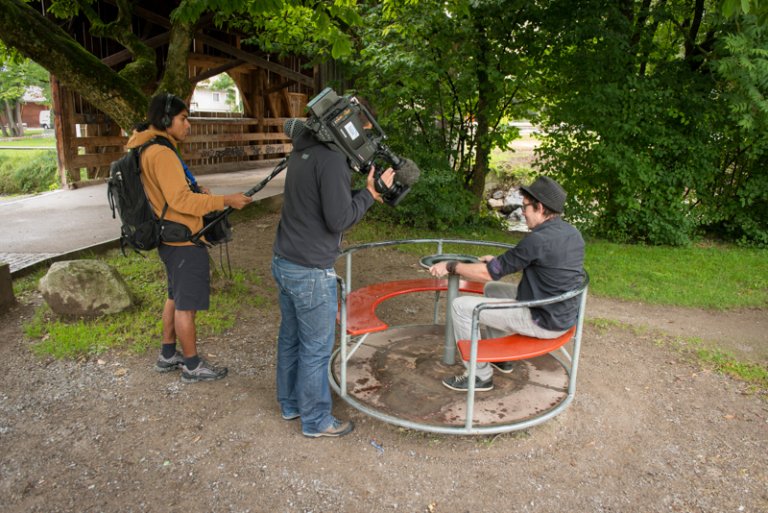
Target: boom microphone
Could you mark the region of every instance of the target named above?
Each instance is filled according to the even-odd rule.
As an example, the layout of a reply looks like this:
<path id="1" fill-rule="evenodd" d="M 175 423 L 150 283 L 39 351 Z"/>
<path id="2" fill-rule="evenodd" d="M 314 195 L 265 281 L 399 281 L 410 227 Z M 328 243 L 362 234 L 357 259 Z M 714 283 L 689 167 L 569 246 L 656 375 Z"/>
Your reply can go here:
<path id="1" fill-rule="evenodd" d="M 291 118 L 286 120 L 284 124 L 284 133 L 293 140 L 297 139 L 301 133 L 307 129 L 307 126 L 304 120 L 297 118 Z"/>

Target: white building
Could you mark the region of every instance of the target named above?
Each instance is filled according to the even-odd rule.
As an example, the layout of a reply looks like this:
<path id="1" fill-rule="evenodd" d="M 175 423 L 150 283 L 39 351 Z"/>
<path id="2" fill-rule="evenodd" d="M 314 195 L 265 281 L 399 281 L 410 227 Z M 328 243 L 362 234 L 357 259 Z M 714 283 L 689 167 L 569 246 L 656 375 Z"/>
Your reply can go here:
<path id="1" fill-rule="evenodd" d="M 227 90 L 215 91 L 211 89 L 211 84 L 216 81 L 216 76 L 211 78 L 197 83 L 190 102 L 190 109 L 191 113 L 200 112 L 242 112 L 240 93 L 238 88 L 234 86 Z M 227 98 L 230 93 L 234 98 L 234 102 L 227 102 Z"/>

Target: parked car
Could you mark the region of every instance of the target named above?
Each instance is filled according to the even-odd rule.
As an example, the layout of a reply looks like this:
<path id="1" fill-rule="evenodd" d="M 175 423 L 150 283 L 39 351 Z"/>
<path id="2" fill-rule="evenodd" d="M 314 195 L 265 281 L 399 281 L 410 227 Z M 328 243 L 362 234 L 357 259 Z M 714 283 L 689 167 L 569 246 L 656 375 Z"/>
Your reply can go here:
<path id="1" fill-rule="evenodd" d="M 50 110 L 44 110 L 39 112 L 39 122 L 40 126 L 44 129 L 48 129 L 53 128 L 52 116 Z"/>

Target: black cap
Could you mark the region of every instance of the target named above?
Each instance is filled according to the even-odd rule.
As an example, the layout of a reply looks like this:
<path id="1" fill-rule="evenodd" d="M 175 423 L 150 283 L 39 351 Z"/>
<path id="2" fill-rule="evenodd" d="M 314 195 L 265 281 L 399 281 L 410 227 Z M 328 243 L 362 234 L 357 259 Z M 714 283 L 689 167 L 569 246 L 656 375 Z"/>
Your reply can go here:
<path id="1" fill-rule="evenodd" d="M 551 211 L 557 213 L 562 213 L 564 209 L 564 205 L 567 197 L 566 191 L 556 182 L 550 178 L 545 176 L 540 176 L 531 185 L 525 186 L 521 186 L 522 190 L 541 203 Z"/>

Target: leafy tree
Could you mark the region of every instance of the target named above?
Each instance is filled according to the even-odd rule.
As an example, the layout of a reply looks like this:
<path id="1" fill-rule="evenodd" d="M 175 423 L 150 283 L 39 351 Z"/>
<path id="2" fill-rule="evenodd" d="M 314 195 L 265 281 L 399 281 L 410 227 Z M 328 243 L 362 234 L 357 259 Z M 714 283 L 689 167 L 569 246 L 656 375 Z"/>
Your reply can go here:
<path id="1" fill-rule="evenodd" d="M 306 6 L 314 9 L 310 19 L 317 42 L 326 41 L 337 55 L 343 53 L 347 37 L 339 28 L 348 22 L 357 20 L 354 0 L 321 1 L 289 0 L 272 0 L 268 2 L 255 2 L 247 0 L 182 0 L 172 12 L 168 25 L 170 40 L 164 68 L 158 70 L 156 53 L 134 30 L 132 15 L 135 4 L 126 0 L 117 0 L 111 10 L 105 2 L 99 12 L 91 1 L 52 0 L 48 12 L 63 20 L 69 20 L 76 16 L 87 16 L 92 36 L 112 39 L 131 53 L 132 61 L 118 71 L 112 69 L 82 47 L 57 24 L 41 14 L 41 5 L 34 6 L 22 0 L 0 0 L 0 41 L 38 63 L 127 130 L 144 117 L 149 95 L 159 91 L 169 91 L 186 98 L 193 88 L 188 78 L 187 56 L 198 26 L 211 20 L 224 30 L 243 17 L 262 17 L 268 20 L 270 15 L 279 15 L 284 8 Z M 102 13 L 111 13 L 111 19 L 102 19 Z"/>
<path id="2" fill-rule="evenodd" d="M 363 25 L 363 21 L 357 9 L 357 2 L 353 0 L 341 0 L 326 4 L 315 2 L 306 2 L 306 6 L 299 2 L 282 2 L 272 10 L 250 10 L 248 16 L 230 18 L 226 24 L 230 28 L 247 35 L 243 42 L 259 47 L 265 51 L 283 56 L 288 55 L 300 55 L 308 58 L 315 63 L 326 61 L 330 58 L 337 59 L 348 56 L 353 51 L 352 42 L 349 32 L 352 27 Z"/>
<path id="3" fill-rule="evenodd" d="M 739 25 L 739 30 L 725 35 L 718 47 L 719 58 L 713 61 L 712 67 L 721 85 L 719 92 L 727 109 L 722 115 L 723 122 L 719 131 L 719 140 L 725 143 L 718 153 L 718 166 L 711 187 L 699 192 L 708 214 L 705 224 L 710 230 L 741 242 L 768 246 L 768 37 L 767 28 L 758 16 L 746 16 Z"/>
<path id="4" fill-rule="evenodd" d="M 457 173 L 465 188 L 475 196 L 475 207 L 483 199 L 490 154 L 494 148 L 505 147 L 518 133 L 504 121 L 525 115 L 535 104 L 535 93 L 538 76 L 535 63 L 542 45 L 535 27 L 540 12 L 535 2 L 484 0 L 480 1 L 452 0 L 447 2 L 388 2 L 370 7 L 366 17 L 368 25 L 359 31 L 360 59 L 356 64 L 356 86 L 362 94 L 371 97 L 384 113 L 382 119 L 400 133 L 395 137 L 428 149 L 428 159 Z"/>
<path id="5" fill-rule="evenodd" d="M 34 85 L 45 88 L 48 83 L 48 73 L 41 67 L 29 59 L 20 58 L 19 56 L 6 53 L 4 57 L 0 48 L 0 97 L 0 101 L 9 127 L 2 126 L 3 135 L 22 136 L 24 132 L 21 115 L 22 99 L 28 87 Z"/>
<path id="6" fill-rule="evenodd" d="M 540 112 L 549 135 L 541 149 L 541 170 L 559 178 L 570 192 L 569 215 L 590 232 L 616 240 L 666 244 L 686 244 L 705 229 L 763 244 L 767 242 L 768 212 L 766 208 L 765 132 L 766 44 L 764 31 L 743 15 L 727 19 L 714 10 L 705 10 L 705 1 L 679 0 L 661 3 L 627 2 L 607 6 L 601 1 L 573 3 L 564 0 L 551 2 L 541 28 L 551 43 L 542 65 L 545 70 L 547 102 Z M 732 221 L 737 212 L 738 231 Z"/>

